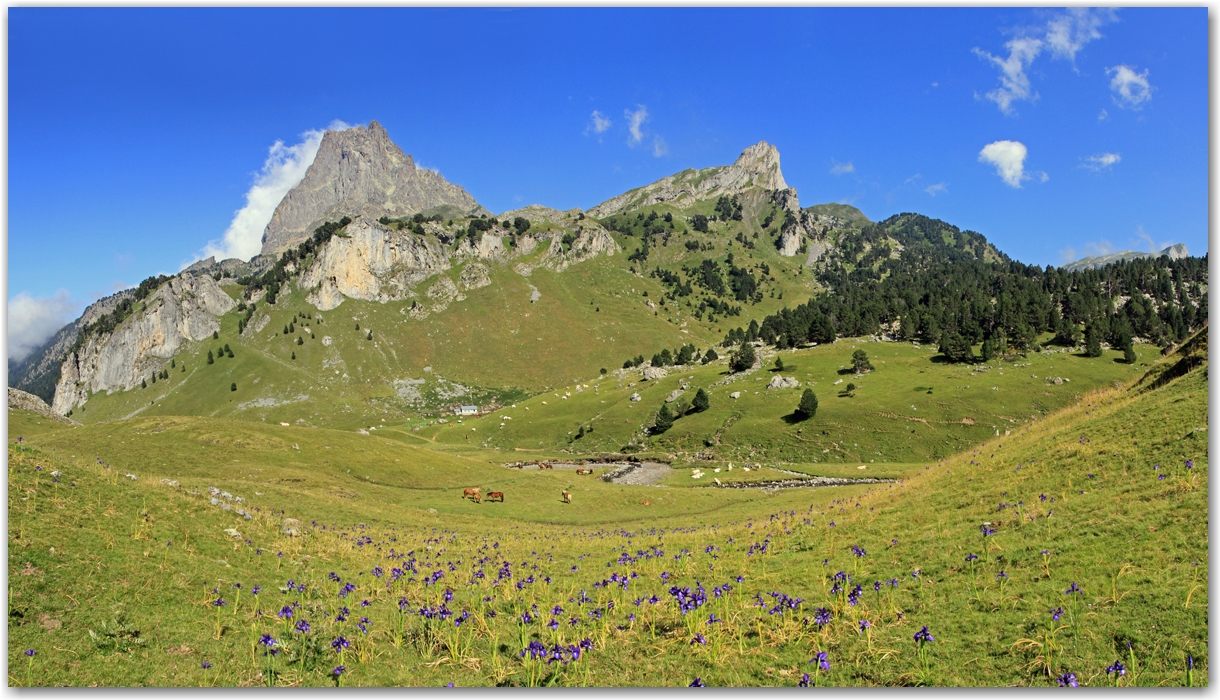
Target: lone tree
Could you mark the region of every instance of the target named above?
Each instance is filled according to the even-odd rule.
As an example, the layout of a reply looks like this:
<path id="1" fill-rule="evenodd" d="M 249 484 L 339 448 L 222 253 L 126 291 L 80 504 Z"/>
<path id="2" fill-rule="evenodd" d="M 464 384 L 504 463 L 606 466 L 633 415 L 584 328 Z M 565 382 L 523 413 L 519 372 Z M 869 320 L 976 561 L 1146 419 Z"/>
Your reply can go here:
<path id="1" fill-rule="evenodd" d="M 707 364 L 720 358 L 719 357 L 713 348 L 709 348 L 707 352 L 703 356 L 702 364 Z"/>
<path id="2" fill-rule="evenodd" d="M 1099 357 L 1102 355 L 1101 342 L 1101 334 L 1095 323 L 1089 325 L 1086 330 L 1085 337 L 1085 357 Z"/>
<path id="3" fill-rule="evenodd" d="M 1137 357 L 1133 347 L 1133 341 L 1131 335 L 1123 331 L 1119 339 L 1124 355 L 1124 359 L 1127 364 L 1135 364 Z"/>
<path id="4" fill-rule="evenodd" d="M 653 434 L 660 434 L 665 432 L 673 426 L 674 418 L 669 409 L 668 405 L 663 405 L 656 418 L 653 429 Z"/>
<path id="5" fill-rule="evenodd" d="M 803 393 L 798 407 L 795 412 L 796 416 L 802 420 L 806 420 L 812 418 L 816 413 L 818 406 L 818 400 L 812 389 L 806 388 Z"/>
<path id="6" fill-rule="evenodd" d="M 755 352 L 751 344 L 747 341 L 743 340 L 739 348 L 732 358 L 730 363 L 730 367 L 733 372 L 741 372 L 750 369 L 754 364 L 756 359 Z"/>
<path id="7" fill-rule="evenodd" d="M 707 394 L 703 388 L 699 388 L 692 401 L 692 412 L 696 413 L 706 411 L 710 406 L 710 400 Z"/>
<path id="8" fill-rule="evenodd" d="M 207 359 L 207 364 L 214 364 L 214 358 L 213 353 L 210 349 L 208 352 Z"/>
<path id="9" fill-rule="evenodd" d="M 874 370 L 874 369 L 868 359 L 867 353 L 862 349 L 857 349 L 853 354 L 852 358 L 853 368 L 856 374 Z"/>
<path id="10" fill-rule="evenodd" d="M 775 371 L 782 372 L 784 369 L 784 364 L 782 358 L 777 356 L 774 365 Z"/>
<path id="11" fill-rule="evenodd" d="M 232 383 L 231 386 L 231 391 L 235 392 L 237 390 L 236 383 Z"/>

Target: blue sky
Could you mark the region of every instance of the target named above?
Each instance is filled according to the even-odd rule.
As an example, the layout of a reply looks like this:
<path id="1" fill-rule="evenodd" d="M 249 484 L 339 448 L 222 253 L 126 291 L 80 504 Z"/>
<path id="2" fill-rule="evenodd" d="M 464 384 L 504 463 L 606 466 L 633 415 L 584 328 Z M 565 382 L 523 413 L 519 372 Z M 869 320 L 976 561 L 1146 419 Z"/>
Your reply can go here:
<path id="1" fill-rule="evenodd" d="M 1207 8 L 1099 11 L 1039 9 L 401 9 L 109 9 L 9 8 L 9 346 L 43 338 L 92 300 L 157 272 L 173 273 L 225 235 L 278 141 L 281 166 L 308 149 L 309 131 L 378 119 L 401 147 L 497 212 L 531 203 L 584 208 L 684 168 L 726 164 L 759 139 L 778 146 L 786 179 L 805 205 L 842 200 L 875 220 L 913 210 L 981 233 L 1016 260 L 1045 265 L 1095 252 L 1184 242 L 1194 255 L 1208 250 Z M 272 166 L 262 183 L 292 172 Z"/>

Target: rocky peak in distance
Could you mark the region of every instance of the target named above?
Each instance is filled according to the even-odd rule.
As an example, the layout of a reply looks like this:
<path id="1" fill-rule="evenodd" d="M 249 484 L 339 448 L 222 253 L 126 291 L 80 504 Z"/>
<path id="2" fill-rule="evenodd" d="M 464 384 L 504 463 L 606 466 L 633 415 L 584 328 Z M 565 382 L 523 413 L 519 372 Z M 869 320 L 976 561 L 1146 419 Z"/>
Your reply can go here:
<path id="1" fill-rule="evenodd" d="M 784 190 L 789 189 L 782 175 L 778 150 L 766 141 L 761 141 L 744 150 L 733 164 L 697 170 L 689 169 L 613 198 L 591 209 L 588 214 L 599 218 L 654 204 L 667 203 L 684 208 L 697 201 L 737 194 L 752 187 L 768 190 Z"/>
<path id="2" fill-rule="evenodd" d="M 377 218 L 384 216 L 396 218 L 447 205 L 463 212 L 487 213 L 474 198 L 461 187 L 448 182 L 438 173 L 417 167 L 412 157 L 391 141 L 385 129 L 376 121 L 371 121 L 368 127 L 359 126 L 344 130 L 325 132 L 317 154 L 301 182 L 281 200 L 264 232 L 262 254 L 276 253 L 296 244 L 308 237 L 316 227 L 328 220 L 337 220 L 343 216 Z"/>

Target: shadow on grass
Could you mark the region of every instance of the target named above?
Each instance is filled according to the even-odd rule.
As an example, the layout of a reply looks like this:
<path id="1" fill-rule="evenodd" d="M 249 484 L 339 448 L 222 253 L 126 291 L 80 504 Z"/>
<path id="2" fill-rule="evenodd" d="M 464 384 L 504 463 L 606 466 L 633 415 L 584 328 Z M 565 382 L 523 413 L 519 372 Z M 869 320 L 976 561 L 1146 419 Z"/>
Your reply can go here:
<path id="1" fill-rule="evenodd" d="M 812 418 L 803 415 L 796 411 L 783 416 L 781 418 L 786 424 L 793 425 L 802 423 Z"/>

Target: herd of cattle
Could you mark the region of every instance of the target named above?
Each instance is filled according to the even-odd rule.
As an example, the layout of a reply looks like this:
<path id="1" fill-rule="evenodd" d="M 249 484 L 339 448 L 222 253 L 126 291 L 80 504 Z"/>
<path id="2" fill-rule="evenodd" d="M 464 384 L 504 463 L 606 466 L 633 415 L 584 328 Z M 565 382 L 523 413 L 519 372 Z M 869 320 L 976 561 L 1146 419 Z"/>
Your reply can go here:
<path id="1" fill-rule="evenodd" d="M 469 499 L 477 503 L 481 503 L 484 498 L 489 501 L 493 502 L 495 501 L 504 502 L 504 493 L 497 491 L 488 492 L 484 497 L 481 487 L 464 488 L 462 499 Z M 572 503 L 572 494 L 565 490 L 560 493 L 564 503 Z M 578 475 L 592 475 L 594 470 L 590 468 L 579 468 L 575 470 Z M 547 470 L 553 469 L 552 463 L 547 462 L 543 462 L 538 465 L 540 470 L 546 469 Z M 516 468 L 520 469 L 524 465 L 512 465 Z"/>

